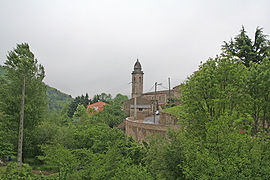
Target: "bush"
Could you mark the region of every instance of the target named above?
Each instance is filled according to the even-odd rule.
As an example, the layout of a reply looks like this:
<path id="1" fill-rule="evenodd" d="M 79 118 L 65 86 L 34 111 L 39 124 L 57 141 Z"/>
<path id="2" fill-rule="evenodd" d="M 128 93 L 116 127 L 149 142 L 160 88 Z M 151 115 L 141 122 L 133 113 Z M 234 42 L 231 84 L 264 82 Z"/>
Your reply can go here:
<path id="1" fill-rule="evenodd" d="M 10 162 L 7 167 L 6 170 L 5 174 L 1 177 L 0 175 L 1 178 L 9 180 L 27 180 L 35 179 L 35 174 L 34 176 L 31 166 L 27 164 L 23 164 L 21 170 L 18 169 L 18 166 L 16 162 Z"/>

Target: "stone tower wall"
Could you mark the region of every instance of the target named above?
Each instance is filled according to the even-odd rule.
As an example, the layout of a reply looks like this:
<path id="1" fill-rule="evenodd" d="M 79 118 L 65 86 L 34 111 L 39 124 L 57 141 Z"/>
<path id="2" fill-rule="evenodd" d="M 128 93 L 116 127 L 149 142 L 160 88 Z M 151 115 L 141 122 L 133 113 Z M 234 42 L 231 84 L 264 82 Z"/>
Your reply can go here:
<path id="1" fill-rule="evenodd" d="M 136 93 L 136 97 L 140 96 L 143 94 L 143 73 L 132 73 L 132 98 L 134 98 L 135 96 L 135 91 Z M 136 84 L 136 92 L 135 89 L 135 82 Z"/>

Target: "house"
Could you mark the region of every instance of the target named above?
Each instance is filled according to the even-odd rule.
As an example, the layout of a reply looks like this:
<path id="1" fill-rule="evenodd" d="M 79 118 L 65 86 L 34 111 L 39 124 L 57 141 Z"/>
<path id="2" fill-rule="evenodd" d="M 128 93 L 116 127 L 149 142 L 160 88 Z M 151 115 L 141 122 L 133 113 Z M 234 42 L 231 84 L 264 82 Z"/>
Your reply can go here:
<path id="1" fill-rule="evenodd" d="M 87 112 L 88 110 L 89 114 L 92 114 L 94 112 L 98 112 L 103 110 L 105 105 L 107 105 L 107 103 L 100 101 L 97 102 L 92 104 L 90 104 L 90 101 L 87 107 Z"/>

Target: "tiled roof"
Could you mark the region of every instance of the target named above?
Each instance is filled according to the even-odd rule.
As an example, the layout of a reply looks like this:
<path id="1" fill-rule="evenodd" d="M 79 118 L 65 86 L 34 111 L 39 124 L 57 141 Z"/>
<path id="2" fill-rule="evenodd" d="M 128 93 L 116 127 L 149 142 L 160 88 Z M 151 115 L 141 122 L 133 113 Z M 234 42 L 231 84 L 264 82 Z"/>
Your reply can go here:
<path id="1" fill-rule="evenodd" d="M 92 104 L 89 104 L 87 107 L 87 109 L 94 109 L 95 111 L 99 111 L 103 110 L 103 106 L 107 105 L 107 103 L 100 101 L 97 102 Z"/>

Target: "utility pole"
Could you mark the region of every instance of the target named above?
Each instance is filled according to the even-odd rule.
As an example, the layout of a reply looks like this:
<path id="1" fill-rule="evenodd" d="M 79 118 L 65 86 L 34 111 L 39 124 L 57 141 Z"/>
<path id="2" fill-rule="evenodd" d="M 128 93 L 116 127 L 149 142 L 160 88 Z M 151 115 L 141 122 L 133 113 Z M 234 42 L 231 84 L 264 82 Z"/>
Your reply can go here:
<path id="1" fill-rule="evenodd" d="M 155 82 L 155 96 L 154 100 L 155 98 L 154 107 L 154 125 L 156 122 L 156 116 L 157 102 L 156 94 L 157 86 L 157 82 Z"/>
<path id="2" fill-rule="evenodd" d="M 19 132 L 18 149 L 18 169 L 21 170 L 22 168 L 22 153 L 23 137 L 23 129 L 24 113 L 24 103 L 25 89 L 25 85 L 26 77 L 24 76 L 23 78 L 22 93 L 21 105 L 20 120 Z"/>
<path id="3" fill-rule="evenodd" d="M 135 94 L 134 101 L 134 120 L 137 120 L 137 89 L 136 78 L 135 76 L 134 83 L 134 89 L 135 87 L 134 94 Z"/>
<path id="4" fill-rule="evenodd" d="M 169 88 L 169 99 L 171 96 L 170 83 L 170 77 L 168 78 Z"/>

